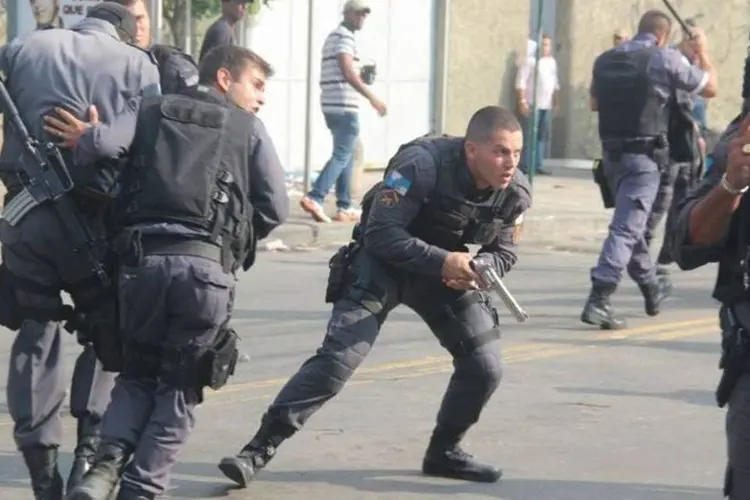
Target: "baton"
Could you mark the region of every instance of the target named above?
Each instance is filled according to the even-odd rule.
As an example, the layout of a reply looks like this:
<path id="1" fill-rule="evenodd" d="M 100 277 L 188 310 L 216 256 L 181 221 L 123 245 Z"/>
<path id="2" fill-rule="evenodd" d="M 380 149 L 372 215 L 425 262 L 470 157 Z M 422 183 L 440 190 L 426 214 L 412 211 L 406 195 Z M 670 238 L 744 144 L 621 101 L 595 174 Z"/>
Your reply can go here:
<path id="1" fill-rule="evenodd" d="M 665 6 L 680 25 L 683 31 L 687 34 L 689 39 L 693 39 L 693 34 L 689 26 L 685 22 L 682 18 L 677 12 L 672 5 L 669 0 L 662 0 Z"/>

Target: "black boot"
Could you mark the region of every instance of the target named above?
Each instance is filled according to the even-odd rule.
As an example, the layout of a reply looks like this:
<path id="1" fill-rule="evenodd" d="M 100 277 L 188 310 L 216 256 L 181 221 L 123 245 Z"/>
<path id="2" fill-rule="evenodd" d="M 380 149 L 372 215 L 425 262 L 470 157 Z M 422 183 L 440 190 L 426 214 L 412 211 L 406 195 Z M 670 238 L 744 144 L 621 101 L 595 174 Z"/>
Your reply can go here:
<path id="1" fill-rule="evenodd" d="M 502 475 L 502 471 L 492 466 L 478 462 L 472 456 L 461 449 L 459 442 L 463 436 L 463 432 L 452 432 L 438 427 L 434 431 L 422 463 L 422 472 L 427 475 L 470 481 L 490 483 L 498 481 Z"/>
<path id="2" fill-rule="evenodd" d="M 626 328 L 626 321 L 616 315 L 609 299 L 614 292 L 617 285 L 608 283 L 593 281 L 592 289 L 583 310 L 581 317 L 582 322 L 599 327 L 606 330 L 617 330 Z"/>
<path id="3" fill-rule="evenodd" d="M 57 466 L 57 460 L 58 452 L 57 447 L 49 447 L 35 446 L 22 449 L 21 451 L 26 465 L 29 471 L 33 491 L 35 500 L 60 500 L 63 495 L 63 481 Z"/>
<path id="4" fill-rule="evenodd" d="M 223 474 L 244 489 L 254 477 L 256 473 L 267 465 L 276 453 L 276 448 L 285 440 L 293 435 L 295 429 L 287 425 L 271 421 L 270 417 L 264 416 L 262 425 L 250 442 L 236 456 L 223 458 L 218 465 Z"/>
<path id="5" fill-rule="evenodd" d="M 100 441 L 100 419 L 92 416 L 85 416 L 78 419 L 77 424 L 77 445 L 74 451 L 74 457 L 73 461 L 66 485 L 66 491 L 71 492 L 90 468 L 93 462 L 94 456 Z"/>
<path id="6" fill-rule="evenodd" d="M 667 273 L 657 273 L 657 282 L 646 284 L 639 284 L 639 288 L 644 298 L 645 311 L 647 315 L 652 316 L 658 315 L 660 311 L 660 306 L 665 299 L 672 293 L 672 286 L 671 281 Z"/>
<path id="7" fill-rule="evenodd" d="M 107 500 L 111 494 L 119 480 L 120 476 L 132 453 L 132 447 L 119 443 L 102 441 L 94 457 L 94 463 L 79 483 L 67 496 L 65 500 Z"/>

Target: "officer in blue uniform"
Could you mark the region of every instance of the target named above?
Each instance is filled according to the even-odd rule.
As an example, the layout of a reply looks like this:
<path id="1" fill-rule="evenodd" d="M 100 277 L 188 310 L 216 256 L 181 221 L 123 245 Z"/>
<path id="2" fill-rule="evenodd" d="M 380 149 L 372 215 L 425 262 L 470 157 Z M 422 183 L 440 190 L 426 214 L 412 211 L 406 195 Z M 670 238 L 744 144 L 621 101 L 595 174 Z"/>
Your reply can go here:
<path id="1" fill-rule="evenodd" d="M 61 411 L 66 395 L 62 356 L 60 317 L 62 305 L 61 289 L 69 292 L 78 310 L 87 312 L 92 324 L 110 325 L 99 329 L 111 336 L 116 330 L 113 311 L 85 256 L 72 249 L 51 205 L 35 206 L 19 181 L 23 146 L 16 134 L 6 131 L 0 155 L 0 176 L 7 189 L 0 229 L 4 290 L 9 286 L 24 320 L 10 352 L 7 398 L 10 415 L 14 422 L 14 437 L 28 467 L 36 499 L 59 499 L 62 495 L 62 480 L 57 465 L 57 449 L 62 444 L 63 424 Z M 123 6 L 106 2 L 90 9 L 87 17 L 71 29 L 45 29 L 13 40 L 0 49 L 0 68 L 6 76 L 6 87 L 31 135 L 41 140 L 49 140 L 41 116 L 52 115 L 56 107 L 63 108 L 82 126 L 71 134 L 52 135 L 74 149 L 64 151 L 77 188 L 73 197 L 89 227 L 103 238 L 101 216 L 108 186 L 101 185 L 98 175 L 107 171 L 101 159 L 115 158 L 127 151 L 135 131 L 135 114 L 142 96 L 159 92 L 158 70 L 147 53 L 129 44 L 135 33 L 135 20 Z M 76 363 L 70 390 L 70 411 L 78 422 L 79 447 L 84 443 L 92 454 L 101 417 L 108 405 L 115 375 L 104 371 L 91 344 L 87 343 Z M 83 123 L 92 104 L 98 111 L 97 123 Z"/>
<path id="2" fill-rule="evenodd" d="M 247 269 L 253 264 L 256 241 L 265 238 L 288 217 L 289 205 L 282 167 L 273 144 L 261 121 L 254 113 L 272 71 L 267 62 L 249 50 L 236 46 L 221 46 L 207 53 L 200 66 L 200 83 L 197 88 L 144 101 L 116 209 L 118 235 L 114 243 L 121 263 L 118 282 L 121 334 L 125 345 L 123 370 L 113 390 L 112 401 L 104 417 L 101 442 L 91 469 L 67 498 L 71 500 L 107 500 L 118 480 L 122 478 L 117 500 L 150 500 L 168 490 L 171 467 L 195 424 L 195 409 L 203 400 L 203 388 L 220 389 L 232 373 L 237 360 L 236 335 L 228 325 L 234 304 L 235 272 L 241 266 Z"/>
<path id="3" fill-rule="evenodd" d="M 218 464 L 223 474 L 241 486 L 246 486 L 256 472 L 268 464 L 280 443 L 299 430 L 316 411 L 338 394 L 368 353 L 389 313 L 401 303 L 418 313 L 453 358 L 454 371 L 437 417 L 437 422 L 421 467 L 425 474 L 491 483 L 500 479 L 501 470 L 481 463 L 462 450 L 460 443 L 469 429 L 478 421 L 481 411 L 499 385 L 502 371 L 499 347 L 499 319 L 488 294 L 476 286 L 478 281 L 466 245 L 477 244 L 481 247 L 476 259 L 487 261 L 503 277 L 517 261 L 516 248 L 519 221 L 532 202 L 528 181 L 517 169 L 523 145 L 521 127 L 511 111 L 491 105 L 476 112 L 469 123 L 465 138 L 420 138 L 401 147 L 387 167 L 384 181 L 377 184 L 364 196 L 362 217 L 350 245 L 342 247 L 332 259 L 325 300 L 334 306 L 322 345 L 287 383 L 263 416 L 261 428 L 236 456 L 226 457 Z"/>
<path id="4" fill-rule="evenodd" d="M 672 24 L 668 15 L 660 11 L 649 11 L 642 16 L 636 36 L 631 40 L 600 55 L 594 63 L 591 91 L 591 108 L 599 114 L 599 134 L 602 142 L 604 173 L 615 197 L 615 207 L 612 221 L 597 264 L 591 271 L 592 288 L 581 315 L 582 322 L 606 329 L 625 328 L 625 321 L 615 315 L 609 299 L 621 281 L 623 270 L 637 283 L 644 297 L 646 314 L 654 316 L 659 313 L 659 306 L 669 291 L 658 278 L 650 256 L 645 235 L 647 223 L 659 188 L 661 172 L 667 166 L 668 156 L 667 147 L 668 109 L 666 104 L 674 88 L 708 97 L 715 96 L 717 89 L 716 73 L 706 56 L 705 39 L 699 32 L 693 41 L 698 63 L 692 67 L 676 49 L 663 48 L 669 36 Z"/>

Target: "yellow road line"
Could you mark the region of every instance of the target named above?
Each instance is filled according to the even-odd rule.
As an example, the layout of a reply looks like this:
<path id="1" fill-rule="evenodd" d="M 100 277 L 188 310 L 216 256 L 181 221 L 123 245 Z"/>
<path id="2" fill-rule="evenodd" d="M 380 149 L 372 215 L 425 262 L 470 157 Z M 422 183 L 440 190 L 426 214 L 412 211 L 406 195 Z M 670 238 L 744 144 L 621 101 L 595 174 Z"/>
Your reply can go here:
<path id="1" fill-rule="evenodd" d="M 504 363 L 509 364 L 560 357 L 582 353 L 610 343 L 605 341 L 626 340 L 632 338 L 634 342 L 639 343 L 657 340 L 669 340 L 710 333 L 712 328 L 717 326 L 717 319 L 713 317 L 657 324 L 598 334 L 590 338 L 590 343 L 573 347 L 562 347 L 556 343 L 534 342 L 511 345 L 503 349 Z M 386 380 L 390 378 L 400 379 L 413 378 L 452 371 L 451 356 L 433 356 L 395 361 L 358 369 L 349 385 L 357 385 Z M 235 383 L 215 392 L 208 390 L 205 395 L 207 399 L 234 393 L 281 386 L 288 381 L 288 377 Z M 269 395 L 237 395 L 231 398 L 221 398 L 217 401 L 211 401 L 212 405 L 264 399 Z M 0 427 L 12 426 L 12 421 L 0 421 Z M 394 377 L 377 377 L 392 372 Z M 398 373 L 401 369 L 408 371 Z"/>

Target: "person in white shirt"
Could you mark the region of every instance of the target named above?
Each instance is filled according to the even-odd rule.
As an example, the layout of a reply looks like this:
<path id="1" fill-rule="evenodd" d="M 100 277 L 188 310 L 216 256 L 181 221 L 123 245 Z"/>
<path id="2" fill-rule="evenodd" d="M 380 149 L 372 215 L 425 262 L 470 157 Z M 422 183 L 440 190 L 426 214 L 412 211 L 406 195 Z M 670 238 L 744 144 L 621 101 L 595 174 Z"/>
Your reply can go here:
<path id="1" fill-rule="evenodd" d="M 551 38 L 545 34 L 542 38 L 541 54 L 538 69 L 538 78 L 535 78 L 534 70 L 536 62 L 533 56 L 527 57 L 525 63 L 519 67 L 516 80 L 516 93 L 518 109 L 524 125 L 524 152 L 521 170 L 528 175 L 532 148 L 536 146 L 535 172 L 541 174 L 548 173 L 541 169 L 542 160 L 544 156 L 549 138 L 549 122 L 552 110 L 557 110 L 559 106 L 558 93 L 560 89 L 556 62 L 551 53 Z M 531 137 L 531 130 L 533 117 L 531 113 L 533 106 L 535 79 L 537 82 L 537 92 L 538 128 L 536 137 Z"/>

